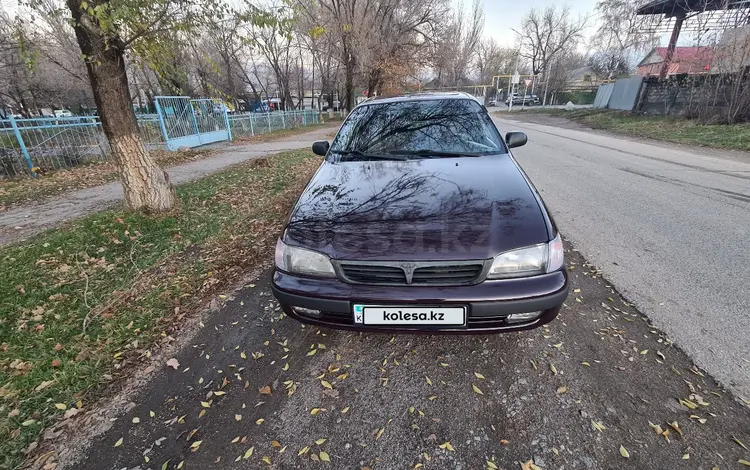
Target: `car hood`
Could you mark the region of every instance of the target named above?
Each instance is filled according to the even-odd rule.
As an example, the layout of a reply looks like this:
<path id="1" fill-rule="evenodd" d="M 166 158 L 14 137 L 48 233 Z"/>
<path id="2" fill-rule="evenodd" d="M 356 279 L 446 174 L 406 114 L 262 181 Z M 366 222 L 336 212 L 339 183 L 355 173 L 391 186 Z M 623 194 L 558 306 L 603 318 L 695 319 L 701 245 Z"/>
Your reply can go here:
<path id="1" fill-rule="evenodd" d="M 504 251 L 548 241 L 548 229 L 543 211 L 525 178 L 508 154 L 476 157 L 420 159 L 404 161 L 324 162 L 307 186 L 294 207 L 284 234 L 284 242 L 324 253 L 333 259 L 346 260 L 453 260 L 486 259 Z"/>

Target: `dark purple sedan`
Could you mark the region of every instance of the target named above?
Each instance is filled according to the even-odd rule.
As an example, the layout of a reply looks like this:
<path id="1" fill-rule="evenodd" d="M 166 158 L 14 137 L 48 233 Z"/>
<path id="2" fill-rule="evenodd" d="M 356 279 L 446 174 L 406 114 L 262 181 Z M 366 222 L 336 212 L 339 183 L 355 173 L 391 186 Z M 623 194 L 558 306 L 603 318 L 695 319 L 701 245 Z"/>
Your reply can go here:
<path id="1" fill-rule="evenodd" d="M 326 158 L 296 203 L 276 247 L 273 292 L 287 314 L 303 322 L 333 328 L 386 331 L 499 332 L 533 328 L 554 320 L 568 294 L 568 281 L 561 238 L 541 198 L 508 149 L 526 144 L 526 134 L 512 131 L 502 138 L 483 106 L 467 93 L 413 95 L 369 100 L 352 110 L 332 143 L 316 141 L 312 151 Z"/>

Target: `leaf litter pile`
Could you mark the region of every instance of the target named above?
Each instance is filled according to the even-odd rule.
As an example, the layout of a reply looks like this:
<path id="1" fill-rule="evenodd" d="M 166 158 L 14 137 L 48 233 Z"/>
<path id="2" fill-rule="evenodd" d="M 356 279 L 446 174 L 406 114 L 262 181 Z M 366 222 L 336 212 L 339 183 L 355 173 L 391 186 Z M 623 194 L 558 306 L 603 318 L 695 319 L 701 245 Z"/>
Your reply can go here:
<path id="1" fill-rule="evenodd" d="M 270 294 L 267 274 L 226 299 L 225 307 L 209 318 L 190 345 L 163 367 L 163 371 L 137 405 L 100 437 L 81 469 L 97 469 L 95 462 L 111 461 L 113 468 L 148 468 L 455 469 L 501 469 L 680 468 L 743 469 L 748 457 L 748 410 L 691 363 L 675 346 L 612 290 L 594 267 L 587 265 L 576 252 L 569 252 L 573 290 L 558 320 L 544 328 L 515 334 L 459 337 L 352 333 L 305 327 L 285 316 Z"/>
<path id="2" fill-rule="evenodd" d="M 148 360 L 153 352 L 172 341 L 181 324 L 201 305 L 228 288 L 270 256 L 284 216 L 320 161 L 310 153 L 298 151 L 279 154 L 269 159 L 254 160 L 178 188 L 179 207 L 171 213 L 156 218 L 117 210 L 97 213 L 23 243 L 0 249 L 0 354 L 0 468 L 13 468 L 62 432 L 65 422 L 88 410 L 100 390 L 128 376 L 128 366 Z M 54 468 L 54 461 L 45 461 L 49 468 Z M 120 442 L 117 447 L 126 447 L 127 442 Z M 176 361 L 169 365 L 180 368 Z"/>

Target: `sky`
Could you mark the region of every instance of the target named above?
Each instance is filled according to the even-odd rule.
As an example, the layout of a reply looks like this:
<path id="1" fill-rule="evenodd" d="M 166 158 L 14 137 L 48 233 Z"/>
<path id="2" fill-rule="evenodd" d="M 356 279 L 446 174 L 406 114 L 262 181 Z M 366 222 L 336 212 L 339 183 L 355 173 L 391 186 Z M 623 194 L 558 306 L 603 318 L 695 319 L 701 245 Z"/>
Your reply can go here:
<path id="1" fill-rule="evenodd" d="M 485 26 L 485 35 L 493 37 L 502 45 L 508 47 L 513 47 L 515 42 L 515 35 L 510 28 L 517 28 L 522 17 L 533 8 L 542 9 L 554 4 L 559 7 L 563 4 L 550 0 L 484 0 Z M 593 15 L 597 0 L 567 0 L 566 4 L 571 7 L 571 13 L 574 18 L 579 15 Z M 594 21 L 585 34 L 589 37 L 595 30 Z M 470 9 L 470 0 L 464 0 L 466 9 Z M 454 0 L 455 3 L 459 3 L 463 0 Z"/>

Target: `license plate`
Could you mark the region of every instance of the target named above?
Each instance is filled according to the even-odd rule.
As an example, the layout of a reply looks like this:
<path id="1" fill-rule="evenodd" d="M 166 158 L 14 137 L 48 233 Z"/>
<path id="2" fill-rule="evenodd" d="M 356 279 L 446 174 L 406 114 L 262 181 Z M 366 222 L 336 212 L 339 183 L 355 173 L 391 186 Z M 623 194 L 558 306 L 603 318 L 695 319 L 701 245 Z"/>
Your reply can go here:
<path id="1" fill-rule="evenodd" d="M 381 326 L 464 326 L 466 322 L 466 307 L 435 307 L 413 306 L 383 306 L 361 305 L 354 304 L 354 320 L 357 324 Z"/>

